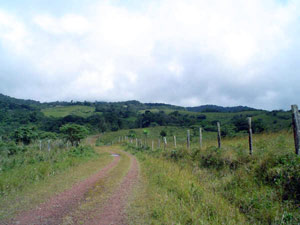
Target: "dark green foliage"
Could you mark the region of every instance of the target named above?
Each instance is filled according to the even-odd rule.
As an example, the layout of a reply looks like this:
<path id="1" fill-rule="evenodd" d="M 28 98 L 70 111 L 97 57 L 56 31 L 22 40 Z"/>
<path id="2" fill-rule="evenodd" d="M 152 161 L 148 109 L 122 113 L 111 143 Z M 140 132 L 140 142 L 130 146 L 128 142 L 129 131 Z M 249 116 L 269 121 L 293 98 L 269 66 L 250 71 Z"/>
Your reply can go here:
<path id="1" fill-rule="evenodd" d="M 256 109 L 244 106 L 229 107 L 225 107 L 214 105 L 202 105 L 204 106 L 188 107 L 187 108 L 188 111 L 197 112 L 237 112 L 250 111 L 254 111 L 258 109 Z"/>
<path id="2" fill-rule="evenodd" d="M 15 155 L 17 153 L 25 150 L 25 148 L 23 148 L 17 145 L 13 142 L 8 142 L 0 141 L 0 157 L 4 158 L 5 157 Z"/>
<path id="3" fill-rule="evenodd" d="M 248 127 L 248 122 L 246 117 L 244 116 L 236 116 L 232 118 L 232 122 L 235 127 L 235 131 L 237 132 L 242 131 L 247 131 L 249 126 Z"/>
<path id="4" fill-rule="evenodd" d="M 0 136 L 7 139 L 13 136 L 14 130 L 20 127 L 33 125 L 40 131 L 60 133 L 60 126 L 70 123 L 74 123 L 86 126 L 93 133 L 109 131 L 116 131 L 122 129 L 128 129 L 161 126 L 180 126 L 189 127 L 193 126 L 197 127 L 201 126 L 206 131 L 216 131 L 216 121 L 220 121 L 222 125 L 222 136 L 234 136 L 239 133 L 243 134 L 247 129 L 247 123 L 246 118 L 250 115 L 253 119 L 253 133 L 259 133 L 265 131 L 276 131 L 289 128 L 291 125 L 291 113 L 280 110 L 270 112 L 261 110 L 256 110 L 246 107 L 233 107 L 203 106 L 199 107 L 203 113 L 191 112 L 189 108 L 157 103 L 148 103 L 144 104 L 137 101 L 113 102 L 62 102 L 40 103 L 35 101 L 15 99 L 0 94 Z M 59 109 L 62 107 L 73 107 L 79 106 L 91 107 L 88 114 L 70 114 L 64 117 L 48 117 L 40 110 L 53 109 L 55 115 L 55 109 Z M 66 108 L 66 114 L 69 110 Z"/>
<path id="5" fill-rule="evenodd" d="M 79 143 L 82 139 L 83 139 L 88 135 L 88 131 L 86 127 L 76 124 L 66 124 L 61 127 L 60 130 L 64 135 L 64 137 L 66 140 L 71 142 L 72 146 L 76 145 L 77 147 Z"/>
<path id="6" fill-rule="evenodd" d="M 57 133 L 51 132 L 45 132 L 41 131 L 38 135 L 39 139 L 53 139 L 51 140 L 57 139 L 58 136 Z"/>
<path id="7" fill-rule="evenodd" d="M 167 136 L 167 132 L 164 130 L 163 129 L 160 133 L 161 138 L 162 137 L 166 137 Z"/>
<path id="8" fill-rule="evenodd" d="M 131 138 L 136 138 L 136 132 L 134 130 L 130 130 L 128 134 L 128 137 Z"/>
<path id="9" fill-rule="evenodd" d="M 252 124 L 252 128 L 254 133 L 259 133 L 263 132 L 266 128 L 266 124 L 264 123 L 262 119 L 256 119 L 258 120 L 254 120 Z"/>
<path id="10" fill-rule="evenodd" d="M 36 139 L 38 135 L 35 127 L 22 127 L 16 130 L 15 131 L 13 137 L 16 143 L 20 143 L 21 142 L 26 145 L 29 145 L 32 141 Z"/>
<path id="11" fill-rule="evenodd" d="M 296 155 L 292 153 L 287 153 L 289 154 L 277 155 L 274 156 L 270 155 L 264 159 L 256 170 L 256 177 L 260 179 L 261 181 L 266 183 L 272 186 L 279 187 L 283 188 L 282 198 L 285 200 L 291 199 L 297 201 L 295 202 L 300 203 L 300 158 Z"/>

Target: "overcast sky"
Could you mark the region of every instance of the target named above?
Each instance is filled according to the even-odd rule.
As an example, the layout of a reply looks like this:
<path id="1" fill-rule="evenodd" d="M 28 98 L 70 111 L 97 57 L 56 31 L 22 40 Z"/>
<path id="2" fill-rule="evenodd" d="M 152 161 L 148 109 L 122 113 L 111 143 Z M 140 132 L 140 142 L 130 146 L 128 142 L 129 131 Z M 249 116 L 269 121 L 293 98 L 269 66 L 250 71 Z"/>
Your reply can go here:
<path id="1" fill-rule="evenodd" d="M 25 0 L 0 0 L 0 93 L 15 97 L 43 101 L 69 100 L 108 101 L 138 100 L 144 102 L 161 102 L 185 106 L 193 106 L 207 104 L 215 104 L 225 106 L 243 105 L 267 109 L 289 109 L 291 104 L 300 104 L 300 0 L 138 0 Z"/>

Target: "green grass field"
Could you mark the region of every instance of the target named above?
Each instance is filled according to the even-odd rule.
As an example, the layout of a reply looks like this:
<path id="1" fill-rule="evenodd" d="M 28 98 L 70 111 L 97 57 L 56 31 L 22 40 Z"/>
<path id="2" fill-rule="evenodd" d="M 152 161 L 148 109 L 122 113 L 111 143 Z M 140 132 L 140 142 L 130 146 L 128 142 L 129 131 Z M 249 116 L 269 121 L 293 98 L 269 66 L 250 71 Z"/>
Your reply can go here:
<path id="1" fill-rule="evenodd" d="M 60 106 L 43 109 L 42 112 L 43 112 L 45 116 L 51 117 L 64 117 L 70 115 L 74 115 L 83 117 L 87 117 L 90 116 L 95 113 L 95 107 L 87 106 L 76 105 L 72 106 Z"/>

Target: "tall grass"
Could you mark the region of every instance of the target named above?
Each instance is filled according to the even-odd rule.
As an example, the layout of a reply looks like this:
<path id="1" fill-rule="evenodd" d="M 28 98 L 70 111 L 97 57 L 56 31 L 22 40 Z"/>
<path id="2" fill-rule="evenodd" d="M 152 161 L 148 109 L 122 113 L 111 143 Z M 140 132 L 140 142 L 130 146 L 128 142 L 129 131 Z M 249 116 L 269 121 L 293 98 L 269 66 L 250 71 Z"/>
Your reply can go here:
<path id="1" fill-rule="evenodd" d="M 143 173 L 147 183 L 147 189 L 145 194 L 138 196 L 134 206 L 140 210 L 144 207 L 145 209 L 141 215 L 142 219 L 137 216 L 131 219 L 133 224 L 247 224 L 247 222 L 238 209 L 230 205 L 227 200 L 210 190 L 208 186 L 202 184 L 198 177 L 190 166 L 182 166 L 178 164 L 167 161 L 161 158 L 154 158 L 148 155 L 141 153 L 136 153 L 142 165 Z M 197 175 L 203 175 L 201 172 Z M 136 215 L 135 211 L 131 213 Z"/>
<path id="2" fill-rule="evenodd" d="M 177 223 L 181 224 L 238 223 L 244 218 L 249 224 L 300 224 L 299 206 L 300 202 L 300 158 L 294 154 L 293 135 L 291 131 L 282 131 L 277 133 L 254 135 L 254 152 L 252 156 L 249 155 L 247 137 L 233 138 L 224 138 L 221 150 L 217 148 L 215 140 L 206 140 L 205 146 L 201 149 L 196 145 L 190 149 L 183 146 L 175 148 L 169 145 L 165 150 L 156 147 L 152 152 L 150 148 L 136 148 L 134 144 L 127 144 L 128 149 L 139 157 L 144 168 L 146 178 L 153 189 L 159 193 L 160 204 L 154 205 L 148 203 L 151 211 L 156 210 L 158 218 L 157 224 L 168 224 Z M 185 198 L 178 197 L 180 204 L 170 196 L 170 189 L 172 194 L 176 193 L 178 188 L 188 191 L 188 186 L 184 187 L 185 183 L 192 183 L 197 180 L 196 186 L 200 188 L 203 194 L 198 203 L 208 207 L 213 203 L 215 215 L 231 215 L 222 220 L 217 216 L 210 221 L 206 214 L 200 214 L 197 207 L 193 207 L 194 201 L 192 193 Z M 235 211 L 228 211 L 226 207 L 238 210 L 243 216 L 239 217 Z M 230 206 L 224 207 L 223 202 L 227 202 Z M 206 198 L 214 200 L 208 202 Z M 232 220 L 226 220 L 232 216 Z M 188 218 L 187 220 L 179 216 Z"/>
<path id="3" fill-rule="evenodd" d="M 1 142 L 0 144 L 1 148 L 0 155 L 1 155 L 0 162 L 0 198 L 13 192 L 22 190 L 27 185 L 44 179 L 47 177 L 52 176 L 68 168 L 75 166 L 84 161 L 96 156 L 97 154 L 92 147 L 86 145 L 86 146 L 73 147 L 69 149 L 65 148 L 54 147 L 49 151 L 45 149 L 41 150 L 36 146 L 30 146 L 26 147 L 17 146 L 11 143 L 9 144 Z M 15 150 L 14 154 L 9 154 L 14 148 Z"/>

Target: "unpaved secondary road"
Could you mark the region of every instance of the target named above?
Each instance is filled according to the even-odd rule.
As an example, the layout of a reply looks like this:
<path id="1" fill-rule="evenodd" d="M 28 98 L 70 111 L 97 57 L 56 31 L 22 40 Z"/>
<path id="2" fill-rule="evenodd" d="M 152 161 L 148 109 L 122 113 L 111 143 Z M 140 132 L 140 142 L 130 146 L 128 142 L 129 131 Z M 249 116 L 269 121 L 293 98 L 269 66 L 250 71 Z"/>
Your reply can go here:
<path id="1" fill-rule="evenodd" d="M 129 196 L 132 190 L 138 179 L 138 175 L 139 171 L 138 164 L 136 158 L 131 155 L 128 156 L 131 158 L 131 166 L 128 173 L 124 178 L 120 186 L 107 201 L 102 209 L 100 214 L 93 218 L 93 220 L 88 221 L 84 224 L 91 225 L 113 225 L 122 224 L 122 225 L 126 224 L 126 216 L 124 210 Z"/>
<path id="2" fill-rule="evenodd" d="M 35 209 L 29 211 L 25 211 L 9 222 L 4 224 L 35 225 L 46 225 L 62 224 L 62 220 L 65 215 L 74 210 L 79 206 L 81 201 L 84 200 L 84 195 L 94 186 L 96 182 L 105 177 L 108 176 L 110 170 L 112 170 L 120 162 L 120 156 L 116 156 L 112 162 L 100 171 L 87 179 L 74 185 L 71 189 L 67 190 L 44 203 L 40 205 Z M 121 182 L 121 184 L 101 207 L 98 214 L 91 218 L 88 214 L 86 218 L 90 218 L 89 221 L 84 222 L 84 224 L 101 224 L 105 225 L 120 224 L 124 225 L 126 222 L 125 208 L 127 200 L 134 186 L 138 179 L 139 169 L 137 161 L 131 154 L 125 153 L 131 158 L 131 165 L 128 172 Z"/>

